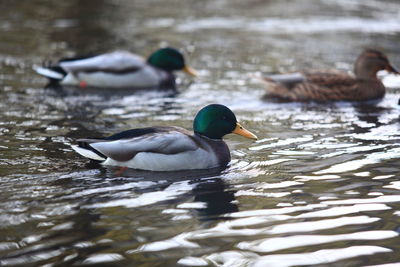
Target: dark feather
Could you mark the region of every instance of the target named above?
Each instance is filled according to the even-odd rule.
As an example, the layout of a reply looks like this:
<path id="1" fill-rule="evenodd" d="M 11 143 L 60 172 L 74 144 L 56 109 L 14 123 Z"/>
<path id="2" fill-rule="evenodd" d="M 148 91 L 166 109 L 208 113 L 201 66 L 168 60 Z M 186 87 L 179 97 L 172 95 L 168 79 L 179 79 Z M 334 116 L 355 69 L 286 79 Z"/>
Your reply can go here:
<path id="1" fill-rule="evenodd" d="M 72 57 L 63 58 L 58 61 L 59 63 L 72 61 L 79 60 L 87 59 L 98 55 L 100 54 L 86 54 L 88 55 L 84 55 Z"/>
<path id="2" fill-rule="evenodd" d="M 148 134 L 159 132 L 167 132 L 168 130 L 172 130 L 168 127 L 148 127 L 146 128 L 142 128 L 127 130 L 110 136 L 104 139 L 104 140 L 113 141 L 113 140 L 126 139 L 133 138 L 141 136 Z"/>
<path id="3" fill-rule="evenodd" d="M 67 74 L 67 73 L 64 69 L 57 65 L 58 66 L 53 66 L 48 68 L 63 75 L 64 76 L 68 75 Z"/>
<path id="4" fill-rule="evenodd" d="M 81 139 L 76 141 L 79 143 L 77 143 L 79 147 L 89 150 L 93 152 L 99 156 L 104 158 L 105 159 L 108 157 L 106 156 L 100 152 L 96 150 L 92 147 L 91 148 L 90 143 L 94 143 L 93 142 L 87 141 L 84 140 L 86 139 Z M 97 141 L 99 141 L 98 139 Z"/>

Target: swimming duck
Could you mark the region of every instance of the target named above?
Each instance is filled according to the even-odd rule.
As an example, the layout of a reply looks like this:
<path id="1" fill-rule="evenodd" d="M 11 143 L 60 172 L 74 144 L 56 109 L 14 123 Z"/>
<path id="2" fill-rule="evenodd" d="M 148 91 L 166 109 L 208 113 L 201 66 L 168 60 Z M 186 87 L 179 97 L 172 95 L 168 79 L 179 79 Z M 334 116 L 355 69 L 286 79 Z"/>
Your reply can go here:
<path id="1" fill-rule="evenodd" d="M 77 145 L 72 145 L 72 148 L 78 153 L 92 160 L 99 161 L 104 165 L 126 167 L 143 170 L 158 171 L 169 171 L 203 169 L 208 169 L 216 167 L 223 167 L 227 165 L 231 159 L 229 149 L 225 142 L 221 139 L 227 134 L 234 133 L 252 139 L 258 139 L 255 135 L 242 127 L 237 121 L 235 115 L 228 107 L 218 104 L 211 104 L 201 109 L 197 114 L 193 123 L 193 128 L 194 132 L 178 127 L 154 127 L 133 129 L 121 132 L 102 139 L 83 139 L 77 140 Z"/>
<path id="2" fill-rule="evenodd" d="M 385 93 L 385 87 L 381 81 L 377 78 L 377 72 L 381 70 L 385 70 L 392 73 L 400 74 L 390 63 L 386 55 L 379 51 L 372 49 L 367 49 L 360 54 L 355 63 L 354 68 L 354 76 L 337 70 L 313 70 L 301 72 L 273 75 L 261 78 L 267 85 L 268 92 L 264 97 L 265 99 L 272 98 L 276 98 L 289 101 L 315 101 L 319 102 L 330 101 L 362 101 L 378 99 L 383 97 Z"/>
<path id="3" fill-rule="evenodd" d="M 128 87 L 139 88 L 146 88 L 166 86 L 174 86 L 175 82 L 175 78 L 172 72 L 176 70 L 182 70 L 193 76 L 197 75 L 196 71 L 185 64 L 184 56 L 177 50 L 173 48 L 163 48 L 154 52 L 147 60 L 135 54 L 125 51 L 116 51 L 91 57 L 79 58 L 69 58 L 60 60 L 57 64 L 44 67 L 38 67 L 34 70 L 39 74 L 48 78 L 53 82 L 57 82 L 62 85 L 78 86 L 83 87 L 95 87 L 118 88 Z"/>

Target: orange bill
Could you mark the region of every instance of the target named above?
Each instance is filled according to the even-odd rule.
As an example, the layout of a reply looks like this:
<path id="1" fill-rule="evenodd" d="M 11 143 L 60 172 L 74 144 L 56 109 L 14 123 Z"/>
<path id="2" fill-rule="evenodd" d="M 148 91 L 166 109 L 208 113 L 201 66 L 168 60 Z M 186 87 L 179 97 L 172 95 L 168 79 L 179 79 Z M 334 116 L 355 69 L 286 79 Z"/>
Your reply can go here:
<path id="1" fill-rule="evenodd" d="M 233 133 L 240 135 L 244 137 L 256 140 L 258 139 L 257 136 L 252 133 L 244 128 L 238 123 L 237 122 L 236 127 L 232 132 Z"/>
<path id="2" fill-rule="evenodd" d="M 198 76 L 198 72 L 189 66 L 185 65 L 183 69 L 183 71 L 195 77 Z"/>

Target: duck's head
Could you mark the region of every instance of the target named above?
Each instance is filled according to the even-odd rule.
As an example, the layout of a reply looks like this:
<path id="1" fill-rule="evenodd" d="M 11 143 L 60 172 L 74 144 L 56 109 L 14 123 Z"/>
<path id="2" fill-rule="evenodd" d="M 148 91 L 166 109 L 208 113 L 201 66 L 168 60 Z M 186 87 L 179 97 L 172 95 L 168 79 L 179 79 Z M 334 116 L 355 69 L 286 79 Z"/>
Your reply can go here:
<path id="1" fill-rule="evenodd" d="M 230 133 L 234 133 L 248 138 L 256 140 L 257 136 L 245 129 L 237 122 L 235 114 L 227 107 L 223 105 L 217 104 L 211 104 L 201 109 L 197 114 L 194 120 L 193 126 L 194 132 L 203 136 L 213 139 L 222 139 L 223 136 Z"/>
<path id="2" fill-rule="evenodd" d="M 175 70 L 182 70 L 189 74 L 193 76 L 197 76 L 197 72 L 193 69 L 185 64 L 185 60 L 183 56 L 177 49 L 171 48 L 163 48 L 154 52 L 148 59 L 148 63 L 158 68 L 171 72 Z"/>
<path id="3" fill-rule="evenodd" d="M 386 55 L 379 51 L 374 49 L 366 49 L 361 53 L 357 59 L 355 64 L 354 71 L 357 77 L 362 78 L 375 78 L 377 72 L 381 70 L 385 70 L 391 73 L 400 74 L 398 70 L 391 65 Z"/>

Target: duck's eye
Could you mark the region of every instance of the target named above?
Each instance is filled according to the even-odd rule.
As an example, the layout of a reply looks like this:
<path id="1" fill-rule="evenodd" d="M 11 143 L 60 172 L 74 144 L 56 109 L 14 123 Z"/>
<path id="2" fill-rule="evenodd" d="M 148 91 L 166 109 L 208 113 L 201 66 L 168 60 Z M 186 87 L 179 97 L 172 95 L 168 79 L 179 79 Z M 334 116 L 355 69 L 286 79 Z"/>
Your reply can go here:
<path id="1" fill-rule="evenodd" d="M 227 120 L 227 118 L 228 117 L 224 116 L 223 115 L 222 120 Z"/>

